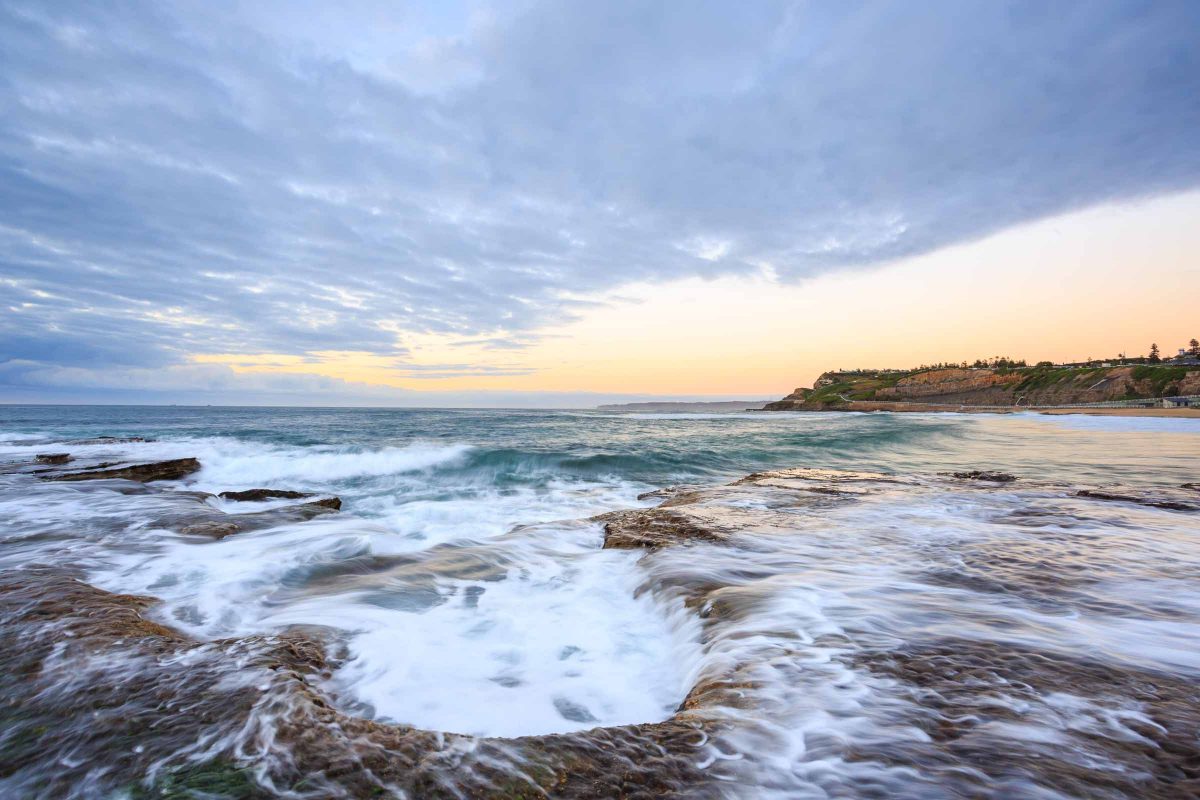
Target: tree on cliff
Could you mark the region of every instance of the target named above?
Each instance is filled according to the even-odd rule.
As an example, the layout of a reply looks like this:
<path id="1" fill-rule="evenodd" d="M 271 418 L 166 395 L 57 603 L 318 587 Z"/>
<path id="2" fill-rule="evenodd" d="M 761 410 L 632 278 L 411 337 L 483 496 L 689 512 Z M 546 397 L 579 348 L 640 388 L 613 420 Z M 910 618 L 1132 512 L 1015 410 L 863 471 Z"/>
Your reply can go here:
<path id="1" fill-rule="evenodd" d="M 1161 361 L 1158 347 L 1156 343 L 1152 343 L 1148 359 L 1148 363 L 1160 363 Z"/>
<path id="2" fill-rule="evenodd" d="M 1200 341 L 1193 337 L 1189 342 L 1188 355 L 1195 357 L 1200 357 Z"/>

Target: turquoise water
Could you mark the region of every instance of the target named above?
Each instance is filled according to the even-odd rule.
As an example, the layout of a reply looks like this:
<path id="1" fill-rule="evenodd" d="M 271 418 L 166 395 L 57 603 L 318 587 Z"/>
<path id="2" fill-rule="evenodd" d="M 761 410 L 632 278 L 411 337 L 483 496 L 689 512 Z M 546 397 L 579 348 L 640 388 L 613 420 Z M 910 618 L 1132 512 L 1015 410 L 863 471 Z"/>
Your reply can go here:
<path id="1" fill-rule="evenodd" d="M 637 481 L 645 485 L 730 477 L 765 468 L 797 465 L 935 471 L 983 464 L 1039 477 L 1094 481 L 1175 482 L 1194 474 L 1199 421 L 1174 419 L 928 414 L 604 414 L 580 411 L 124 407 L 0 406 L 0 431 L 7 437 L 82 438 L 92 436 L 137 436 L 167 440 L 221 439 L 280 451 L 364 453 L 414 445 L 468 445 L 472 451 L 446 469 L 473 472 L 504 485 L 535 485 L 546 479 Z"/>

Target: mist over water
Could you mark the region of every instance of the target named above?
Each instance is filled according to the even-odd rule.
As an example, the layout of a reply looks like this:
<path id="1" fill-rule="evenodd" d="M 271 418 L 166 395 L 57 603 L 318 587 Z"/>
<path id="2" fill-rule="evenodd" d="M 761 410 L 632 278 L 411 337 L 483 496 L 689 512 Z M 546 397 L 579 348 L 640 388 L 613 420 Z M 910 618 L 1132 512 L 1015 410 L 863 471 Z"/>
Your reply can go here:
<path id="1" fill-rule="evenodd" d="M 719 485 L 756 471 L 792 467 L 868 470 L 908 477 L 979 468 L 1006 471 L 1034 483 L 1171 487 L 1200 479 L 1200 425 L 1195 421 L 1005 415 L 834 414 L 624 415 L 587 412 L 343 409 L 0 407 L 0 459 L 58 450 L 144 460 L 197 456 L 202 465 L 181 487 L 210 493 L 264 487 L 334 494 L 343 500 L 342 513 L 204 542 L 156 526 L 159 499 L 79 484 L 31 483 L 0 474 L 0 568 L 53 564 L 82 570 L 86 581 L 108 591 L 157 597 L 152 618 L 203 641 L 277 633 L 298 625 L 333 630 L 346 658 L 321 687 L 350 714 L 433 730 L 502 738 L 667 720 L 699 681 L 739 669 L 755 700 L 711 756 L 730 796 L 853 796 L 868 785 L 923 797 L 964 794 L 954 763 L 849 756 L 832 743 L 863 742 L 893 755 L 928 746 L 923 700 L 908 690 L 900 667 L 875 653 L 955 639 L 1010 650 L 1093 657 L 1119 670 L 1165 673 L 1185 682 L 1199 678 L 1200 538 L 1195 514 L 1065 498 L 1055 489 L 896 486 L 851 505 L 810 509 L 788 520 L 788 533 L 751 525 L 734 546 L 699 545 L 654 551 L 602 550 L 603 526 L 587 518 L 616 509 L 654 506 L 637 495 L 666 485 Z M 987 739 L 1077 744 L 1082 734 L 1132 740 L 1151 714 L 1142 700 L 1061 686 L 1032 694 L 996 692 L 991 702 L 1017 710 L 973 734 Z M 723 600 L 744 611 L 708 629 L 682 589 L 707 584 L 725 586 Z M 1019 796 L 1064 796 L 1030 778 L 1009 787 Z M 208 504 L 238 514 L 287 502 L 241 503 L 211 499 Z M 61 444 L 103 435 L 154 439 L 131 443 Z M 1099 750 L 1090 759 L 1120 770 Z"/>

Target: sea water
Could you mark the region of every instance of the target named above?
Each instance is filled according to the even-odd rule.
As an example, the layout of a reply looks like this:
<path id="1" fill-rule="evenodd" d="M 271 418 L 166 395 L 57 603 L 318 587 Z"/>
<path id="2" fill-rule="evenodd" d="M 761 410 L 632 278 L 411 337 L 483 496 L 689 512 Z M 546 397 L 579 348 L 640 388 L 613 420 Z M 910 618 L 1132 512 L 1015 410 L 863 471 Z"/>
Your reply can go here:
<path id="1" fill-rule="evenodd" d="M 603 531 L 594 514 L 657 503 L 638 495 L 666 485 L 715 485 L 757 470 L 804 466 L 922 475 L 981 468 L 1070 485 L 1175 486 L 1200 479 L 1200 420 L 1018 415 L 775 413 L 693 414 L 612 414 L 584 411 L 0 406 L 0 458 L 13 460 L 52 450 L 142 460 L 197 457 L 203 467 L 177 485 L 207 493 L 265 487 L 338 495 L 344 503 L 340 514 L 204 542 L 153 526 L 154 498 L 93 491 L 81 484 L 29 483 L 0 476 L 0 569 L 46 564 L 81 570 L 87 582 L 109 591 L 157 597 L 153 618 L 200 640 L 273 633 L 301 624 L 338 630 L 347 655 L 327 687 L 346 711 L 382 721 L 471 735 L 513 737 L 668 719 L 700 676 L 728 663 L 771 662 L 782 649 L 811 646 L 774 672 L 761 727 L 742 743 L 758 760 L 760 785 L 793 797 L 866 769 L 806 758 L 812 736 L 907 738 L 914 729 L 883 721 L 899 696 L 822 645 L 831 636 L 877 642 L 938 633 L 1006 641 L 1095 652 L 1117 663 L 1199 677 L 1200 599 L 1198 517 L 1154 509 L 1085 510 L 1048 524 L 1092 526 L 1104 550 L 1070 557 L 1047 550 L 1044 568 L 1086 572 L 1078 598 L 1037 601 L 914 579 L 936 567 L 1002 581 L 1011 565 L 1005 548 L 1038 548 L 1011 513 L 1029 509 L 1030 496 L 1001 492 L 897 496 L 828 513 L 810 535 L 733 554 L 726 548 L 688 548 L 656 554 L 602 549 Z M 705 643 L 696 614 L 668 594 L 644 589 L 698 567 L 717 577 L 739 569 L 738 584 L 770 597 L 771 618 L 747 620 L 744 635 Z M 1071 725 L 1121 725 L 1088 700 L 1064 694 L 1014 725 L 1014 737 L 1058 737 Z M 286 503 L 232 503 L 213 498 L 209 504 L 238 513 Z M 63 442 L 101 436 L 140 437 L 150 441 L 67 445 Z"/>

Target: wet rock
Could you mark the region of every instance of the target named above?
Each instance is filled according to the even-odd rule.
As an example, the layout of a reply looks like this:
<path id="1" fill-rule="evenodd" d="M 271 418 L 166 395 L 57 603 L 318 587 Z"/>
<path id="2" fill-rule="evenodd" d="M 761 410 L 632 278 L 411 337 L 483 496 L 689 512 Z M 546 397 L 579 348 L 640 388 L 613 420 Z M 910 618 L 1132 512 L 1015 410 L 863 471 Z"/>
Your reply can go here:
<path id="1" fill-rule="evenodd" d="M 316 686 L 333 669 L 328 644 L 308 631 L 199 642 L 145 618 L 151 598 L 110 594 L 52 569 L 0 572 L 0 695 L 5 701 L 2 780 L 13 796 L 71 797 L 83 785 L 96 796 L 157 797 L 303 797 L 540 798 L 707 798 L 716 794 L 705 779 L 710 722 L 689 711 L 661 723 L 594 729 L 577 733 L 503 739 L 475 738 L 362 719 L 338 710 Z M 196 753 L 195 742 L 206 742 L 202 756 Z"/>
<path id="2" fill-rule="evenodd" d="M 1200 502 L 1182 493 L 1174 494 L 1166 490 L 1145 491 L 1134 489 L 1085 489 L 1075 492 L 1074 496 L 1084 498 L 1109 501 L 1124 502 L 1176 511 L 1200 511 Z"/>
<path id="3" fill-rule="evenodd" d="M 914 477 L 866 471 L 813 468 L 792 468 L 753 473 L 731 484 L 730 487 L 742 487 L 748 489 L 778 489 L 789 495 L 794 503 L 807 503 L 811 501 L 810 495 L 824 495 L 849 501 L 855 498 L 888 491 L 900 486 L 920 486 L 921 480 Z M 755 492 L 756 495 L 766 496 L 766 492 Z"/>
<path id="4" fill-rule="evenodd" d="M 556 697 L 553 701 L 554 706 L 560 715 L 565 719 L 569 721 L 581 723 L 593 723 L 598 721 L 586 707 L 567 698 L 563 697 Z"/>
<path id="5" fill-rule="evenodd" d="M 188 535 L 207 536 L 219 540 L 243 530 L 236 522 L 214 520 L 189 524 L 178 528 L 181 534 Z"/>
<path id="6" fill-rule="evenodd" d="M 994 518 L 997 523 L 1002 524 L 1010 523 L 1029 528 L 1075 528 L 1093 522 L 1092 518 L 1084 515 L 1050 507 L 1030 506 L 1001 514 Z"/>
<path id="7" fill-rule="evenodd" d="M 227 500 L 245 502 L 256 502 L 277 499 L 301 499 L 317 496 L 313 493 L 290 490 L 264 489 L 254 489 L 242 491 L 223 491 L 218 496 Z M 330 496 L 311 501 L 303 505 L 336 510 L 340 510 L 342 506 L 342 500 L 335 496 Z"/>
<path id="8" fill-rule="evenodd" d="M 154 527 L 168 528 L 185 535 L 207 536 L 219 540 L 233 534 L 304 522 L 339 510 L 341 504 L 339 498 L 326 498 L 316 501 L 244 514 L 228 514 L 211 507 L 204 501 L 208 496 L 198 493 L 185 497 L 182 493 L 174 499 L 179 501 L 181 507 L 179 511 L 159 518 L 153 523 Z"/>
<path id="9" fill-rule="evenodd" d="M 479 601 L 482 596 L 486 592 L 486 588 L 481 586 L 469 586 L 464 589 L 463 607 L 468 608 L 478 608 Z"/>
<path id="10" fill-rule="evenodd" d="M 1193 490 L 1200 492 L 1200 482 L 1190 482 L 1182 484 L 1180 488 Z"/>
<path id="11" fill-rule="evenodd" d="M 507 573 L 507 563 L 494 557 L 494 551 L 436 545 L 419 558 L 410 554 L 366 555 L 333 562 L 298 567 L 284 578 L 284 583 L 297 592 L 324 591 L 353 592 L 362 596 L 374 596 L 382 598 L 399 591 L 413 598 L 424 597 L 430 599 L 427 608 L 445 601 L 444 588 L 447 582 L 494 582 L 503 580 Z M 464 605 L 471 608 L 486 591 L 483 586 L 468 586 L 464 591 Z"/>
<path id="12" fill-rule="evenodd" d="M 702 680 L 692 687 L 679 707 L 679 711 L 694 710 L 716 707 L 747 709 L 754 707 L 753 692 L 762 685 L 748 675 L 754 668 L 750 665 L 740 665 L 719 679 Z"/>
<path id="13" fill-rule="evenodd" d="M 604 525 L 604 548 L 656 548 L 688 542 L 726 543 L 745 532 L 788 534 L 794 529 L 788 514 L 836 506 L 901 484 L 916 485 L 916 480 L 881 473 L 807 468 L 796 468 L 753 473 L 728 485 L 704 488 L 676 487 L 645 494 L 641 498 L 665 497 L 656 508 L 612 512 L 592 518 Z"/>
<path id="14" fill-rule="evenodd" d="M 692 485 L 678 485 L 674 486 L 670 486 L 642 493 L 636 496 L 638 500 L 670 500 L 689 493 L 696 491 L 699 487 Z"/>
<path id="15" fill-rule="evenodd" d="M 655 548 L 675 545 L 688 541 L 723 543 L 729 538 L 719 531 L 704 527 L 680 514 L 660 509 L 655 509 L 612 512 L 595 518 L 604 524 L 604 549 L 618 549 Z"/>
<path id="16" fill-rule="evenodd" d="M 847 484 L 900 482 L 900 478 L 884 473 L 854 470 L 841 470 L 817 468 L 792 468 L 786 469 L 761 471 L 750 474 L 730 485 L 769 485 L 777 481 L 791 488 L 806 488 L 813 485 L 837 486 Z"/>
<path id="17" fill-rule="evenodd" d="M 1200 704 L 1196 703 L 1194 685 L 1185 678 L 1089 660 L 1085 657 L 1033 650 L 1012 644 L 961 639 L 948 639 L 889 650 L 860 652 L 852 660 L 853 665 L 894 680 L 915 701 L 908 722 L 922 728 L 935 746 L 914 745 L 911 750 L 873 751 L 869 745 L 858 747 L 857 760 L 880 760 L 901 765 L 920 763 L 925 771 L 941 771 L 946 785 L 976 770 L 987 776 L 986 786 L 961 787 L 960 796 L 1017 796 L 1012 793 L 984 791 L 1008 782 L 1028 786 L 1031 778 L 1039 785 L 1071 797 L 1183 798 L 1200 796 Z M 1003 734 L 1046 716 L 1056 718 L 1066 713 L 1071 723 L 1058 726 L 1055 737 L 1016 738 Z"/>
<path id="18" fill-rule="evenodd" d="M 225 491 L 218 493 L 221 498 L 234 501 L 263 501 L 275 499 L 300 499 L 313 496 L 311 493 L 289 490 L 259 488 L 241 491 Z"/>
<path id="19" fill-rule="evenodd" d="M 69 481 L 108 479 L 119 479 L 146 482 L 165 480 L 177 480 L 200 469 L 200 462 L 194 458 L 185 458 L 156 462 L 134 463 L 109 462 L 86 469 L 52 474 L 45 477 L 46 480 Z"/>
<path id="20" fill-rule="evenodd" d="M 136 436 L 132 437 L 123 437 L 102 436 L 68 441 L 66 444 L 73 445 L 102 445 L 151 442 L 156 440 Z"/>
<path id="21" fill-rule="evenodd" d="M 306 504 L 304 505 L 325 508 L 336 511 L 341 509 L 342 505 L 341 499 L 337 497 L 327 497 Z"/>
<path id="22" fill-rule="evenodd" d="M 207 735 L 234 737 L 265 697 L 287 691 L 323 667 L 323 647 L 303 636 L 258 637 L 201 644 L 146 617 L 154 598 L 107 593 L 62 570 L 34 568 L 0 572 L 0 708 L 6 731 L 0 743 L 0 777 L 8 797 L 128 796 L 127 789 L 148 775 L 156 762 L 168 773 L 178 770 L 231 771 L 240 768 L 232 752 L 217 754 L 212 763 L 203 767 L 178 756 Z M 177 792 L 178 785 L 169 781 L 155 791 L 139 785 L 133 797 L 190 796 L 268 797 L 273 795 L 251 783 L 235 795 Z"/>
<path id="23" fill-rule="evenodd" d="M 61 465 L 69 462 L 72 460 L 69 453 L 46 453 L 44 454 L 38 454 L 34 457 L 36 462 L 42 464 Z"/>
<path id="24" fill-rule="evenodd" d="M 1016 477 L 1008 473 L 992 471 L 971 470 L 973 471 L 957 472 L 952 473 L 954 478 L 1000 483 L 1007 483 L 1015 481 Z"/>
<path id="25" fill-rule="evenodd" d="M 86 632 L 91 637 L 107 640 L 153 639 L 160 643 L 183 641 L 180 635 L 168 628 L 145 618 L 142 613 L 159 601 L 153 597 L 109 593 L 85 583 L 76 575 L 64 570 L 33 567 L 0 573 L 0 617 L 14 624 L 23 620 L 55 620 L 64 624 L 64 632 L 73 634 Z"/>
<path id="26" fill-rule="evenodd" d="M 76 582 L 43 581 L 41 597 L 28 570 L 10 597 L 0 574 L 0 699 L 14 697 L 16 750 L 0 741 L 0 763 L 17 765 L 6 788 L 37 786 L 42 797 L 79 785 L 94 764 L 105 764 L 96 796 L 114 795 L 144 778 L 149 796 L 267 796 L 474 798 L 688 798 L 759 787 L 720 780 L 753 774 L 754 740 L 750 725 L 712 749 L 705 743 L 731 726 L 771 718 L 761 710 L 784 701 L 780 678 L 815 669 L 814 652 L 847 675 L 847 701 L 881 702 L 903 737 L 805 731 L 804 747 L 815 763 L 871 762 L 920 772 L 930 791 L 914 786 L 910 796 L 990 797 L 1062 796 L 1167 798 L 1195 796 L 1199 774 L 1195 690 L 1187 679 L 995 642 L 952 640 L 922 643 L 902 629 L 866 636 L 852 629 L 821 635 L 838 639 L 834 646 L 797 635 L 795 625 L 776 633 L 763 613 L 779 604 L 778 563 L 745 557 L 755 548 L 771 557 L 781 543 L 804 557 L 791 562 L 805 568 L 833 549 L 854 544 L 822 513 L 831 508 L 859 521 L 874 518 L 872 502 L 886 512 L 891 491 L 907 504 L 913 495 L 979 495 L 957 478 L 804 469 L 762 472 L 725 486 L 674 493 L 659 507 L 602 514 L 606 547 L 659 548 L 689 542 L 737 544 L 739 548 L 697 547 L 678 559 L 651 554 L 645 590 L 677 602 L 698 618 L 700 644 L 717 652 L 734 637 L 765 642 L 763 652 L 708 663 L 672 718 L 662 722 L 511 739 L 477 738 L 384 723 L 352 714 L 325 690 L 339 658 L 318 635 L 259 636 L 200 643 L 152 622 L 150 598 L 122 598 Z M 1069 489 L 1022 480 L 1014 519 L 995 521 L 1015 531 L 1011 537 L 967 537 L 923 554 L 920 569 L 901 576 L 919 592 L 943 585 L 1039 611 L 1083 608 L 1143 621 L 1156 612 L 1121 596 L 1119 608 L 1085 604 L 1098 559 L 1118 557 L 1098 539 L 1079 538 L 1069 524 L 1082 507 L 1099 519 L 1144 513 L 1075 500 Z M 295 568 L 275 594 L 349 591 L 380 603 L 402 586 L 421 602 L 445 601 L 447 580 L 477 582 L 454 599 L 468 610 L 510 565 L 483 547 L 435 547 L 420 555 L 367 556 Z M 278 524 L 315 507 L 330 513 L 333 497 L 252 514 L 222 514 L 201 493 L 161 492 L 161 501 L 178 511 L 170 524 L 215 538 L 230 535 L 229 526 Z M 1077 698 L 1116 728 L 1049 726 L 1024 714 Z M 830 796 L 905 796 L 885 784 L 831 785 Z M 909 521 L 899 517 L 863 534 L 871 546 L 903 538 Z M 594 713 L 565 694 L 555 706 L 564 718 L 590 725 Z M 201 738 L 213 744 L 200 764 L 181 754 Z M 729 749 L 750 772 L 739 773 L 716 751 L 733 740 L 743 744 Z M 852 696 L 859 678 L 886 686 L 879 694 Z M 1008 632 L 988 621 L 962 630 Z M 503 671 L 491 679 L 506 687 L 519 679 Z M 791 577 L 801 591 L 821 575 Z M 578 649 L 567 647 L 558 658 L 577 659 Z M 1048 524 L 1026 531 L 1021 519 Z M 71 489 L 109 492 L 103 484 Z"/>
<path id="27" fill-rule="evenodd" d="M 1041 528 L 1036 536 L 1014 535 L 975 540 L 965 540 L 946 550 L 946 559 L 921 571 L 921 580 L 927 584 L 965 590 L 978 594 L 995 595 L 1045 613 L 1074 613 L 1089 611 L 1107 617 L 1154 619 L 1173 612 L 1166 609 L 1159 610 L 1139 604 L 1132 598 L 1118 605 L 1095 591 L 1095 575 L 1114 570 L 1119 571 L 1126 565 L 1114 562 L 1107 548 L 1087 545 L 1096 543 L 1087 530 L 1080 531 L 1056 521 L 1053 525 Z M 1068 560 L 1060 557 L 1063 550 L 1080 550 L 1076 557 Z"/>

